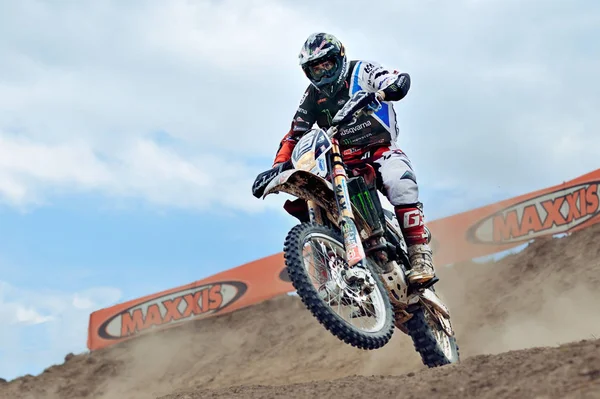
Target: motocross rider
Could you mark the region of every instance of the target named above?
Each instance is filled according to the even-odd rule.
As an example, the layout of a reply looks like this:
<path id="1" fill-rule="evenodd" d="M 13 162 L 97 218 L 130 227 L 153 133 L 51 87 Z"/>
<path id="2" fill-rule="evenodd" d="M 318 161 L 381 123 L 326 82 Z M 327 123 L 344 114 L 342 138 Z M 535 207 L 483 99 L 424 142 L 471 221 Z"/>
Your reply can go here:
<path id="1" fill-rule="evenodd" d="M 335 36 L 327 33 L 314 33 L 307 38 L 299 54 L 299 63 L 310 82 L 300 101 L 289 131 L 282 139 L 274 161 L 273 167 L 288 161 L 297 142 L 315 123 L 321 128 L 326 129 L 330 126 L 332 117 L 355 92 L 362 89 L 370 92 L 374 101 L 376 95 L 382 107 L 370 116 L 364 115 L 351 124 L 340 129 L 338 137 L 343 160 L 350 167 L 358 167 L 367 163 L 373 166 L 378 175 L 379 189 L 393 205 L 400 226 L 405 238 L 412 267 L 407 277 L 410 284 L 423 284 L 435 277 L 428 232 L 425 226 L 415 173 L 407 156 L 395 143 L 398 133 L 395 111 L 391 102 L 398 101 L 405 97 L 410 87 L 410 75 L 387 69 L 375 62 L 347 59 L 344 46 Z"/>

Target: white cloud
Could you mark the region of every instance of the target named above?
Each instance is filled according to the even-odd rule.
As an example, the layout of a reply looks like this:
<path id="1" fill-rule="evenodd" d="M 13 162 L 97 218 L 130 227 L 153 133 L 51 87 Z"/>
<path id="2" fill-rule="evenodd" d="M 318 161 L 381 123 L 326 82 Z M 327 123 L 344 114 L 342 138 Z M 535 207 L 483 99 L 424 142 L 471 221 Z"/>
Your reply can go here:
<path id="1" fill-rule="evenodd" d="M 126 198 L 142 198 L 159 205 L 206 209 L 217 204 L 230 208 L 252 211 L 259 210 L 265 205 L 281 206 L 271 201 L 259 201 L 239 193 L 248 194 L 254 177 L 245 164 L 235 159 L 227 160 L 215 154 L 196 154 L 185 158 L 173 150 L 161 146 L 150 140 L 140 138 L 131 140 L 109 156 L 103 156 L 84 143 L 74 140 L 55 145 L 46 145 L 26 139 L 8 137 L 0 138 L 0 198 L 12 205 L 19 206 L 41 205 L 48 194 L 91 191 L 108 196 Z"/>
<path id="2" fill-rule="evenodd" d="M 100 308 L 112 305 L 122 298 L 119 289 L 108 287 L 97 287 L 74 292 L 49 292 L 42 290 L 34 290 L 13 286 L 0 280 L 0 318 L 5 322 L 0 324 L 0 356 L 3 360 L 0 364 L 0 378 L 11 379 L 26 373 L 37 373 L 53 364 L 62 364 L 65 355 L 71 352 L 78 353 L 86 350 L 87 330 L 90 312 Z"/>
<path id="3" fill-rule="evenodd" d="M 0 47 L 5 55 L 0 61 L 0 199 L 15 206 L 41 205 L 53 195 L 93 190 L 109 196 L 140 198 L 161 205 L 203 209 L 220 203 L 227 208 L 250 211 L 262 209 L 275 201 L 258 201 L 251 196 L 251 184 L 257 173 L 269 167 L 279 139 L 289 126 L 288 119 L 305 83 L 297 80 L 290 90 L 279 90 L 276 79 L 293 81 L 296 53 L 303 38 L 305 27 L 299 24 L 306 16 L 285 5 L 274 2 L 153 2 L 137 7 L 122 7 L 120 3 L 54 5 L 25 1 L 0 9 L 0 23 L 7 34 L 0 37 Z M 158 131 L 166 131 L 175 143 L 171 146 L 159 145 L 146 137 Z M 259 166 L 250 168 L 250 160 L 268 155 Z M 287 112 L 278 113 L 279 103 L 289 103 Z"/>
<path id="4" fill-rule="evenodd" d="M 361 3 L 328 2 L 331 12 L 318 13 L 317 2 L 227 0 L 222 2 L 153 1 L 133 5 L 115 1 L 96 3 L 43 3 L 24 0 L 0 5 L 0 120 L 0 140 L 5 148 L 0 178 L 0 197 L 14 205 L 40 205 L 55 195 L 92 190 L 112 198 L 141 198 L 158 205 L 205 209 L 216 204 L 235 210 L 256 211 L 268 205 L 251 197 L 250 184 L 257 173 L 267 168 L 307 83 L 297 64 L 297 53 L 307 34 L 324 28 L 343 39 L 350 57 L 373 59 L 408 71 L 414 79 L 411 94 L 396 107 L 401 128 L 400 144 L 414 161 L 425 202 L 433 202 L 447 212 L 465 210 L 474 198 L 521 192 L 551 185 L 598 167 L 592 150 L 600 145 L 598 108 L 600 88 L 595 76 L 600 61 L 593 49 L 600 13 L 595 3 L 550 1 L 540 8 L 538 2 L 486 1 L 433 2 L 429 5 L 393 2 L 368 9 Z M 168 143 L 159 144 L 148 137 L 159 132 L 168 132 Z M 352 24 L 367 13 L 376 14 L 379 22 Z M 438 190 L 451 190 L 455 198 L 435 199 Z M 36 164 L 31 157 L 41 155 Z"/>
<path id="5" fill-rule="evenodd" d="M 16 305 L 14 308 L 14 319 L 13 323 L 34 324 L 39 324 L 47 322 L 53 319 L 51 316 L 43 316 L 35 310 L 31 308 L 26 308 L 20 305 Z"/>

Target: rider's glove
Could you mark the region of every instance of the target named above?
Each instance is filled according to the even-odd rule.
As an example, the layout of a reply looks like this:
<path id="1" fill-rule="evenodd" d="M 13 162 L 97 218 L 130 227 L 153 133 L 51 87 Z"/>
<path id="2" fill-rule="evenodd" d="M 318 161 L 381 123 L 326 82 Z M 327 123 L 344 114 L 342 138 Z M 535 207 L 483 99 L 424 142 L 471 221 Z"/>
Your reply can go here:
<path id="1" fill-rule="evenodd" d="M 252 190 L 253 194 L 256 198 L 260 198 L 264 192 L 265 188 L 269 184 L 271 180 L 284 171 L 291 168 L 293 166 L 291 160 L 278 164 L 272 168 L 266 171 L 259 174 L 256 178 L 253 184 Z"/>
<path id="2" fill-rule="evenodd" d="M 385 94 L 381 90 L 374 93 L 369 93 L 368 97 L 370 101 L 368 105 L 367 106 L 368 111 L 377 112 L 381 107 L 381 102 L 385 98 Z"/>
<path id="3" fill-rule="evenodd" d="M 364 112 L 370 114 L 378 111 L 381 107 L 381 101 L 384 97 L 383 92 L 380 91 L 376 92 L 370 92 L 362 99 L 357 104 L 357 108 L 361 107 L 365 107 Z"/>
<path id="4" fill-rule="evenodd" d="M 333 124 L 339 125 L 349 123 L 354 118 L 358 116 L 356 112 L 360 111 L 364 113 L 370 114 L 380 109 L 381 107 L 380 99 L 384 97 L 383 93 L 381 91 L 377 92 L 367 92 L 363 90 L 356 92 L 343 108 L 344 112 L 336 114 L 336 115 L 333 119 Z"/>

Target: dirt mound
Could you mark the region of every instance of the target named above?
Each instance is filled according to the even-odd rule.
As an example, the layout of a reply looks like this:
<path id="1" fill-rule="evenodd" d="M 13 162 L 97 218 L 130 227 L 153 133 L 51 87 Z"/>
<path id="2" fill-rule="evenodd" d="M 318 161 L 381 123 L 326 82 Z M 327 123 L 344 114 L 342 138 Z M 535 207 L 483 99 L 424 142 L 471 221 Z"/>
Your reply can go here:
<path id="1" fill-rule="evenodd" d="M 132 340 L 112 348 L 74 357 L 62 365 L 52 367 L 37 377 L 20 378 L 0 387 L 0 397 L 21 398 L 152 398 L 190 387 L 221 388 L 233 385 L 262 384 L 282 384 L 344 377 L 362 371 L 367 375 L 385 373 L 388 369 L 400 373 L 420 368 L 420 360 L 411 348 L 412 343 L 399 334 L 390 345 L 398 354 L 390 357 L 382 351 L 373 352 L 359 351 L 341 342 L 325 331 L 304 307 L 298 298 L 293 296 L 282 296 L 247 309 Z"/>
<path id="2" fill-rule="evenodd" d="M 497 355 L 481 355 L 469 358 L 459 365 L 408 373 L 400 377 L 384 376 L 353 376 L 326 382 L 311 382 L 280 386 L 262 386 L 258 385 L 212 390 L 194 390 L 163 396 L 158 399 L 277 398 L 322 398 L 334 396 L 345 398 L 374 398 L 399 397 L 407 399 L 434 398 L 456 399 L 473 398 L 483 399 L 488 398 L 558 398 L 562 399 L 575 398 L 600 398 L 600 340 L 594 340 L 568 344 L 555 348 L 539 348 L 514 351 Z"/>
<path id="3" fill-rule="evenodd" d="M 541 346 L 550 346 L 577 340 L 600 337 L 600 313 L 598 309 L 600 298 L 600 224 L 562 238 L 538 239 L 521 252 L 508 256 L 500 261 L 477 264 L 466 262 L 439 271 L 443 282 L 440 294 L 450 305 L 456 325 L 457 334 L 462 343 L 461 352 L 466 356 L 482 353 L 499 353 L 509 350 Z"/>
<path id="4" fill-rule="evenodd" d="M 0 385 L 0 398 L 135 398 L 264 397 L 301 395 L 305 397 L 340 395 L 344 397 L 371 396 L 379 397 L 400 390 L 404 397 L 420 397 L 433 393 L 435 397 L 595 397 L 591 396 L 568 396 L 596 389 L 596 397 L 600 397 L 600 345 L 596 340 L 556 347 L 560 344 L 600 336 L 600 289 L 600 224 L 565 238 L 537 241 L 522 252 L 499 261 L 480 264 L 467 262 L 439 270 L 438 292 L 448 303 L 452 312 L 463 360 L 460 365 L 429 370 L 422 365 L 408 337 L 397 331 L 389 345 L 377 351 L 361 351 L 340 342 L 320 326 L 295 296 L 282 296 L 247 309 L 136 339 L 105 350 L 73 357 L 61 365 L 51 367 L 38 376 L 26 376 Z M 490 355 L 513 350 L 540 346 L 552 347 Z"/>

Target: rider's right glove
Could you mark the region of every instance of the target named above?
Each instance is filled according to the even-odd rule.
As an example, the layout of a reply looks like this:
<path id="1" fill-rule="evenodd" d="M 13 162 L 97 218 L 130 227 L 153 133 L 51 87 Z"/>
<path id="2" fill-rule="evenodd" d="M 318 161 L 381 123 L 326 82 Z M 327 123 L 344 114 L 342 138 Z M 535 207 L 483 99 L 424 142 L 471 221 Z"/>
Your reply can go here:
<path id="1" fill-rule="evenodd" d="M 260 198 L 263 194 L 266 187 L 270 182 L 271 180 L 284 171 L 293 167 L 291 160 L 278 164 L 273 168 L 259 174 L 256 178 L 253 185 L 252 190 L 253 194 L 256 198 Z"/>

